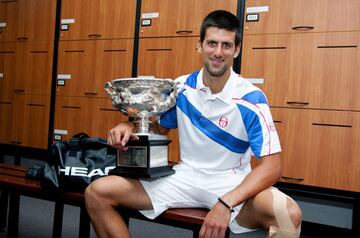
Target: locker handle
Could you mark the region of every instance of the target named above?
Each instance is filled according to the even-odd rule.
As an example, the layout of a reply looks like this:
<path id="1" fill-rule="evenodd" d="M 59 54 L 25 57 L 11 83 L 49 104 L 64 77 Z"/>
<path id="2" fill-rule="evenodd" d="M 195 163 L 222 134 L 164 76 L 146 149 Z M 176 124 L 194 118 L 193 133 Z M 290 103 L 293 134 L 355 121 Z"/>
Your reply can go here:
<path id="1" fill-rule="evenodd" d="M 22 93 L 26 91 L 23 89 L 14 89 L 14 92 L 18 93 Z"/>
<path id="2" fill-rule="evenodd" d="M 175 32 L 178 34 L 190 34 L 194 32 L 191 30 L 179 30 Z"/>
<path id="3" fill-rule="evenodd" d="M 62 108 L 69 109 L 81 109 L 81 107 L 77 106 L 61 106 Z"/>
<path id="4" fill-rule="evenodd" d="M 339 127 L 352 128 L 352 125 L 335 124 L 323 123 L 319 123 L 313 122 L 312 125 L 316 126 L 320 126 L 335 127 Z"/>
<path id="5" fill-rule="evenodd" d="M 290 105 L 294 105 L 305 106 L 310 104 L 307 102 L 300 102 L 290 101 L 285 102 Z"/>
<path id="6" fill-rule="evenodd" d="M 21 144 L 21 141 L 10 141 L 10 143 L 15 144 Z"/>
<path id="7" fill-rule="evenodd" d="M 101 34 L 89 34 L 88 37 L 91 38 L 98 38 L 102 36 Z"/>
<path id="8" fill-rule="evenodd" d="M 315 28 L 312 26 L 296 26 L 291 28 L 293 29 L 291 30 L 304 31 L 312 30 Z"/>
<path id="9" fill-rule="evenodd" d="M 101 108 L 99 109 L 102 111 L 112 111 L 116 112 L 119 110 L 115 109 Z"/>
<path id="10" fill-rule="evenodd" d="M 46 106 L 42 104 L 28 103 L 27 106 L 41 107 L 45 107 Z"/>
<path id="11" fill-rule="evenodd" d="M 17 40 L 21 41 L 22 40 L 28 40 L 28 37 L 17 37 Z"/>
<path id="12" fill-rule="evenodd" d="M 282 176 L 281 178 L 285 180 L 291 180 L 295 181 L 300 182 L 304 180 L 304 178 L 293 178 L 295 177 Z"/>
<path id="13" fill-rule="evenodd" d="M 87 96 L 94 96 L 99 95 L 97 93 L 93 92 L 85 92 L 84 94 Z"/>

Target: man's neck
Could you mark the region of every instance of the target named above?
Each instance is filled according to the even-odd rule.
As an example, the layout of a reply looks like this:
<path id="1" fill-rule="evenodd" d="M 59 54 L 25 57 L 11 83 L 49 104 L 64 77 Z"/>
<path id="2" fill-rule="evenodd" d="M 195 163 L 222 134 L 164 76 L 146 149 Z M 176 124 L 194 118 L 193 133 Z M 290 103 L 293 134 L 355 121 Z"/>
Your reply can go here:
<path id="1" fill-rule="evenodd" d="M 224 75 L 218 77 L 216 76 L 211 76 L 205 69 L 203 72 L 203 82 L 205 86 L 209 87 L 212 93 L 212 94 L 216 94 L 222 91 L 227 81 L 230 76 L 231 72 L 230 70 L 224 73 Z"/>

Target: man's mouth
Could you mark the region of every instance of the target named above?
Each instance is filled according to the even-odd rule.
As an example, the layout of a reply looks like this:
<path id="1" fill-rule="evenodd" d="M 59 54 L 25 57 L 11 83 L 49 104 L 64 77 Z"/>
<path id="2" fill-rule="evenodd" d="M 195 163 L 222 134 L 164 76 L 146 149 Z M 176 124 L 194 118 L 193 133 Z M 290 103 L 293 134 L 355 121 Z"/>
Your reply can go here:
<path id="1" fill-rule="evenodd" d="M 213 65 L 219 65 L 223 63 L 225 61 L 222 59 L 210 59 Z"/>

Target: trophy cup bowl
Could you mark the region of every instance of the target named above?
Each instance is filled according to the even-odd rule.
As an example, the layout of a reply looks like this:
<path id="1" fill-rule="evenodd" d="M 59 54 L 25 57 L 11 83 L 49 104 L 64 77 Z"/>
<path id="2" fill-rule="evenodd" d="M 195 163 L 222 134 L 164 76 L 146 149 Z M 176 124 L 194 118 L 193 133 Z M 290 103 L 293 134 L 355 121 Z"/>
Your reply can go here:
<path id="1" fill-rule="evenodd" d="M 109 173 L 121 176 L 137 178 L 155 178 L 170 175 L 175 172 L 168 164 L 168 145 L 170 142 L 166 135 L 157 134 L 150 130 L 150 122 L 149 118 L 159 116 L 171 108 L 176 104 L 176 99 L 177 95 L 176 84 L 173 80 L 168 79 L 126 78 L 109 81 L 105 85 L 105 90 L 111 97 L 113 106 L 117 108 L 122 113 L 129 117 L 134 118 L 137 128 L 134 133 L 138 136 L 139 140 L 130 139 L 127 144 L 128 151 L 117 151 L 117 163 L 116 168 Z"/>

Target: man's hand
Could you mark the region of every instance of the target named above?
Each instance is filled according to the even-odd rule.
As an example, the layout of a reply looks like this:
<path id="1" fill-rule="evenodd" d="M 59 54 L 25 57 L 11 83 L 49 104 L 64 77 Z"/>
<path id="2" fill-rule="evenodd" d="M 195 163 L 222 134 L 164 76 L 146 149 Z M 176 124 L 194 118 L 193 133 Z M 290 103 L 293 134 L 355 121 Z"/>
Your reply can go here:
<path id="1" fill-rule="evenodd" d="M 201 228 L 199 235 L 200 238 L 224 238 L 225 236 L 226 231 L 229 224 L 231 213 L 231 211 L 221 203 L 217 202 L 214 206 L 209 212 L 205 218 L 204 222 Z"/>
<path id="2" fill-rule="evenodd" d="M 127 149 L 126 144 L 130 138 L 137 139 L 139 138 L 134 134 L 132 132 L 134 129 L 134 125 L 130 122 L 122 122 L 115 127 L 110 130 L 108 136 L 107 143 L 115 148 L 119 150 L 126 151 Z"/>

